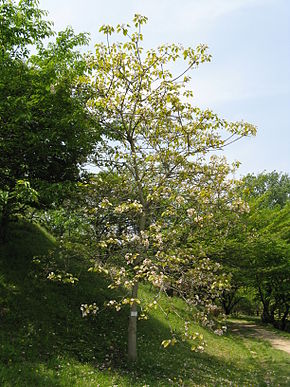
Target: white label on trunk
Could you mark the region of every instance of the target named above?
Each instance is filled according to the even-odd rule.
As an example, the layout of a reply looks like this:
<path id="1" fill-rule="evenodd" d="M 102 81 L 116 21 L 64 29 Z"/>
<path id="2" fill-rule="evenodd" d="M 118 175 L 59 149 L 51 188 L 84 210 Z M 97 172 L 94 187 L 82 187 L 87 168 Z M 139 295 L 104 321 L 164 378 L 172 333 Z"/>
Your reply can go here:
<path id="1" fill-rule="evenodd" d="M 132 316 L 130 317 L 137 317 L 137 311 L 131 311 L 130 315 Z"/>

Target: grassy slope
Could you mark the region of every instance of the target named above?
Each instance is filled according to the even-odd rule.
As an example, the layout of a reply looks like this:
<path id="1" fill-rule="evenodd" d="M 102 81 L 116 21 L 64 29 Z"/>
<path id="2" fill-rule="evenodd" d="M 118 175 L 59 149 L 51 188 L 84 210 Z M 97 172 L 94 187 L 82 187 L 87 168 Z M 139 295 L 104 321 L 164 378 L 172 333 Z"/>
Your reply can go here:
<path id="1" fill-rule="evenodd" d="M 79 307 L 82 302 L 95 302 L 101 307 L 109 294 L 106 284 L 102 278 L 86 271 L 78 272 L 78 264 L 73 261 L 69 264 L 69 270 L 79 275 L 80 281 L 77 286 L 52 283 L 39 277 L 39 272 L 31 262 L 32 256 L 44 254 L 55 246 L 54 240 L 40 228 L 30 225 L 14 225 L 11 230 L 8 243 L 0 247 L 0 386 L 7 386 L 136 386 L 181 385 L 222 386 L 231 385 L 242 386 L 287 386 L 287 361 L 289 364 L 289 355 L 273 349 L 265 342 L 228 333 L 224 337 L 219 337 L 197 326 L 196 330 L 204 333 L 207 343 L 205 353 L 193 353 L 187 344 L 177 345 L 173 348 L 162 349 L 159 342 L 170 337 L 167 322 L 159 310 L 155 310 L 148 321 L 140 321 L 138 336 L 139 361 L 134 369 L 127 369 L 126 364 L 126 346 L 127 312 L 116 312 L 105 309 L 94 319 L 81 319 Z M 182 313 L 186 313 L 183 303 L 177 299 L 164 299 L 163 304 L 173 301 Z M 172 319 L 171 323 L 177 331 L 183 328 L 177 319 Z M 150 296 L 150 291 L 143 287 L 142 292 L 144 297 Z"/>

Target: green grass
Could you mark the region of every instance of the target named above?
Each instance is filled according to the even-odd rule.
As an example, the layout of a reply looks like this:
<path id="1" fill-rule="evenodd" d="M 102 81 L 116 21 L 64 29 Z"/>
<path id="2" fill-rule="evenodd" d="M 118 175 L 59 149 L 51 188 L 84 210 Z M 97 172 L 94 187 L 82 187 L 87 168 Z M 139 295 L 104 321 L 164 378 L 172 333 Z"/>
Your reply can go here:
<path id="1" fill-rule="evenodd" d="M 80 312 L 80 303 L 96 302 L 101 308 L 105 300 L 111 295 L 103 278 L 85 270 L 80 271 L 79 263 L 73 259 L 68 263 L 68 270 L 79 276 L 80 280 L 76 286 L 53 283 L 41 277 L 39 269 L 32 262 L 32 256 L 40 256 L 55 248 L 55 241 L 42 229 L 34 225 L 21 224 L 11 227 L 8 242 L 0 247 L 0 386 L 8 386 L 139 386 L 228 386 L 287 386 L 289 355 L 273 348 L 266 342 L 228 332 L 225 336 L 219 337 L 198 326 L 193 327 L 197 331 L 204 334 L 207 344 L 204 353 L 191 352 L 189 343 L 178 344 L 174 347 L 163 349 L 160 344 L 162 340 L 170 337 L 168 322 L 159 309 L 152 311 L 149 320 L 138 322 L 138 346 L 139 360 L 135 367 L 127 367 L 126 359 L 127 311 L 115 312 L 106 308 L 94 318 L 82 319 Z M 176 298 L 163 298 L 162 304 L 174 303 L 181 313 L 188 313 L 182 301 Z M 179 334 L 183 326 L 180 320 L 171 316 L 171 324 Z M 151 291 L 144 286 L 141 290 L 142 297 L 151 297 Z"/>

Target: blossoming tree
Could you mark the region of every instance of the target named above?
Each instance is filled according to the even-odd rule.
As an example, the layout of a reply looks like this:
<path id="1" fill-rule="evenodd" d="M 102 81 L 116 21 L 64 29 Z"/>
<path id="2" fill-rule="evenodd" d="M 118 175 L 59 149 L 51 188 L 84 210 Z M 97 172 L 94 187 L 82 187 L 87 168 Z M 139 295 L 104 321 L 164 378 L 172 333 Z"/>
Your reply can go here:
<path id="1" fill-rule="evenodd" d="M 205 282 L 211 284 L 206 288 L 213 292 L 218 292 L 226 282 L 199 246 L 183 242 L 179 230 L 184 227 L 201 228 L 204 221 L 209 222 L 212 216 L 210 209 L 216 200 L 216 186 L 225 184 L 229 168 L 223 159 L 212 157 L 209 162 L 209 152 L 220 150 L 237 139 L 256 133 L 252 125 L 242 122 L 227 122 L 209 110 L 203 110 L 192 105 L 192 93 L 189 89 L 190 71 L 204 62 L 209 62 L 211 58 L 205 45 L 199 45 L 195 48 L 184 48 L 181 44 L 163 45 L 145 52 L 141 45 L 143 39 L 142 26 L 147 20 L 145 16 L 135 15 L 133 32 L 129 25 L 103 26 L 100 30 L 106 36 L 106 43 L 97 44 L 95 54 L 87 56 L 88 74 L 80 80 L 94 87 L 95 96 L 90 102 L 89 108 L 94 112 L 107 135 L 96 150 L 94 161 L 98 167 L 104 171 L 99 177 L 101 184 L 104 177 L 118 175 L 117 183 L 107 197 L 98 203 L 98 215 L 105 222 L 98 246 L 99 253 L 91 270 L 101 271 L 109 275 L 112 281 L 111 287 L 122 286 L 129 294 L 121 300 L 111 300 L 107 303 L 118 310 L 124 305 L 130 305 L 128 336 L 128 359 L 134 362 L 137 358 L 137 343 L 136 339 L 138 311 L 142 311 L 139 318 L 145 317 L 148 308 L 157 306 L 157 298 L 143 306 L 137 295 L 140 282 L 149 282 L 160 291 L 167 291 L 171 287 L 180 293 L 183 297 L 192 299 L 189 289 L 189 271 L 211 273 Z M 170 70 L 179 59 L 185 63 L 185 70 L 176 75 Z M 123 35 L 122 42 L 111 42 L 111 36 L 115 33 Z M 164 346 L 175 343 L 176 337 L 163 342 Z M 185 335 L 190 338 L 187 321 L 185 323 Z M 204 280 L 203 275 L 195 275 L 195 281 Z M 193 349 L 200 347 L 201 341 Z"/>

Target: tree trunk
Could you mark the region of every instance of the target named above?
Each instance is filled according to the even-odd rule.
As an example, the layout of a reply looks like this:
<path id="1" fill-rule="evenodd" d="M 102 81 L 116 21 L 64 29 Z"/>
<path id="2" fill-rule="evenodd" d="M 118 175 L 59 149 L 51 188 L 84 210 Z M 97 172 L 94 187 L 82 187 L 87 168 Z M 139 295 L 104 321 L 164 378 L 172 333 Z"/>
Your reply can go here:
<path id="1" fill-rule="evenodd" d="M 264 302 L 263 305 L 263 309 L 261 317 L 262 322 L 265 323 L 272 323 L 270 315 L 268 303 L 266 302 Z"/>
<path id="2" fill-rule="evenodd" d="M 273 324 L 273 319 L 271 318 L 270 309 L 270 294 L 268 294 L 268 300 L 263 294 L 262 290 L 260 286 L 258 286 L 260 297 L 260 298 L 262 302 L 263 308 L 261 317 L 261 321 L 264 323 L 269 323 Z"/>
<path id="3" fill-rule="evenodd" d="M 133 136 L 133 132 L 129 133 L 128 131 L 127 135 L 127 139 L 130 145 L 131 149 L 131 153 L 133 160 L 133 169 L 134 171 L 133 176 L 137 185 L 138 193 L 140 202 L 143 207 L 142 212 L 140 216 L 139 223 L 139 231 L 142 236 L 141 232 L 145 230 L 146 222 L 146 214 L 147 204 L 144 195 L 142 184 L 139 173 L 139 169 L 136 156 L 136 151 L 135 144 Z M 129 322 L 128 329 L 128 362 L 133 363 L 137 361 L 137 305 L 135 301 L 130 308 Z M 132 298 L 137 299 L 138 295 L 138 282 L 135 282 L 132 291 Z M 130 124 L 130 131 L 132 127 Z"/>
<path id="4" fill-rule="evenodd" d="M 134 363 L 137 359 L 137 304 L 135 301 L 130 308 L 129 322 L 128 329 L 128 359 L 129 363 Z M 132 290 L 132 298 L 137 298 L 138 294 L 138 283 L 135 283 Z"/>
<path id="5" fill-rule="evenodd" d="M 284 331 L 285 329 L 286 331 L 287 323 L 287 319 L 289 312 L 289 307 L 287 304 L 286 309 L 282 317 L 280 324 L 280 329 Z"/>
<path id="6" fill-rule="evenodd" d="M 6 210 L 5 212 L 5 208 L 4 207 L 2 214 L 2 215 L 0 219 L 0 241 L 5 243 L 7 235 L 7 231 L 9 220 L 9 214 Z"/>
<path id="7" fill-rule="evenodd" d="M 238 288 L 234 289 L 233 288 L 232 292 L 223 292 L 222 297 L 221 303 L 225 313 L 227 316 L 230 315 L 234 307 L 241 301 L 243 297 L 242 297 L 235 299 L 235 296 L 237 292 Z"/>

